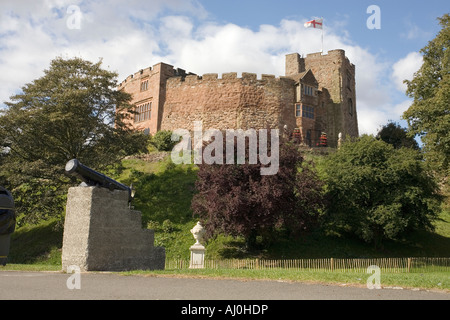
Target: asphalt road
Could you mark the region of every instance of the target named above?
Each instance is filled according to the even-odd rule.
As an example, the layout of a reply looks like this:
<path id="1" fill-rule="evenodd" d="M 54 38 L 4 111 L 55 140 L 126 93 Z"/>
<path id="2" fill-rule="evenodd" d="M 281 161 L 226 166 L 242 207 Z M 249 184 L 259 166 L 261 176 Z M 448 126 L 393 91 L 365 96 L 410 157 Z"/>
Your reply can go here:
<path id="1" fill-rule="evenodd" d="M 165 277 L 159 276 L 128 276 L 112 273 L 79 273 L 67 274 L 59 272 L 36 272 L 0 271 L 0 300 L 95 300 L 99 299 L 106 300 L 222 300 L 450 300 L 450 293 L 435 291 L 386 288 L 370 290 L 364 287 L 354 287 L 334 285 L 310 284 L 295 282 L 269 281 L 249 281 L 222 279 L 188 278 Z"/>

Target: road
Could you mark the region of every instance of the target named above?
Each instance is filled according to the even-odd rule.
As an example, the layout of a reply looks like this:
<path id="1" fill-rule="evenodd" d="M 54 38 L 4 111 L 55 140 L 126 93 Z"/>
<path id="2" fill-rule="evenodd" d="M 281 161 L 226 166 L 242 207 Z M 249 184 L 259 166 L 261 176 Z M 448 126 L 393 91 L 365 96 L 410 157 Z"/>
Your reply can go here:
<path id="1" fill-rule="evenodd" d="M 450 300 L 450 293 L 423 290 L 397 289 L 369 289 L 362 287 L 355 287 L 334 285 L 310 284 L 295 282 L 217 279 L 168 277 L 160 276 L 148 276 L 136 275 L 128 276 L 112 273 L 79 273 L 67 274 L 59 272 L 40 272 L 0 271 L 0 300 L 79 300 L 94 300 L 98 299 L 107 300 L 117 299 L 136 300 L 278 300 Z"/>

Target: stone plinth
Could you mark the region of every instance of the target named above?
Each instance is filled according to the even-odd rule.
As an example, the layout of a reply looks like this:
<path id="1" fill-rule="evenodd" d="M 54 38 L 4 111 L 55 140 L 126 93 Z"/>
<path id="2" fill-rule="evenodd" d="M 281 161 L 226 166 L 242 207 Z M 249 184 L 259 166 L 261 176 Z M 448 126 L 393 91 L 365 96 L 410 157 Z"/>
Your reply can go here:
<path id="1" fill-rule="evenodd" d="M 191 256 L 190 257 L 190 264 L 189 268 L 193 269 L 197 268 L 202 269 L 200 268 L 204 268 L 204 262 L 205 252 L 206 250 L 204 246 L 200 244 L 195 244 L 190 247 Z"/>
<path id="2" fill-rule="evenodd" d="M 161 247 L 154 247 L 154 230 L 142 229 L 141 224 L 141 212 L 128 209 L 128 192 L 116 190 L 112 191 L 104 188 L 94 187 L 75 187 L 69 189 L 66 210 L 63 240 L 62 257 L 62 269 L 66 272 L 69 265 L 77 265 L 81 271 L 119 271 L 145 269 L 164 269 L 165 263 L 165 249 Z"/>

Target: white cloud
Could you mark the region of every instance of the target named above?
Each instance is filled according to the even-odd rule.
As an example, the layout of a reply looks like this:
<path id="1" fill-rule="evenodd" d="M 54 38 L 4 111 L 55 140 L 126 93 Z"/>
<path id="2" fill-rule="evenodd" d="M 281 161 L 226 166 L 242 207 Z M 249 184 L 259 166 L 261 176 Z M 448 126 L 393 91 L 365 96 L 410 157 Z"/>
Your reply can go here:
<path id="1" fill-rule="evenodd" d="M 385 112 L 381 109 L 376 109 L 367 107 L 358 109 L 358 118 L 359 134 L 376 134 L 380 130 L 381 126 L 387 123 L 389 119 Z"/>
<path id="2" fill-rule="evenodd" d="M 140 69 L 161 61 L 158 55 L 160 48 L 155 27 L 152 23 L 163 10 L 173 10 L 199 17 L 206 17 L 206 11 L 194 0 L 189 1 L 181 0 L 123 1 L 119 0 L 105 1 L 57 0 L 27 1 L 2 0 L 0 10 L 0 105 L 12 95 L 18 92 L 22 86 L 41 76 L 44 69 L 48 68 L 51 60 L 57 56 L 70 57 L 76 56 L 96 62 L 99 58 L 103 58 L 104 66 L 118 72 L 122 78 Z M 70 29 L 66 23 L 73 13 L 66 9 L 71 5 L 79 7 L 81 14 L 80 29 Z"/>
<path id="3" fill-rule="evenodd" d="M 303 55 L 321 50 L 321 31 L 303 28 L 304 21 L 283 19 L 279 25 L 262 25 L 256 30 L 232 24 L 221 24 L 204 19 L 209 15 L 195 0 L 187 1 L 183 0 L 125 1 L 117 0 L 105 1 L 46 0 L 43 4 L 37 1 L 24 2 L 12 1 L 3 2 L 0 8 L 2 16 L 0 23 L 0 104 L 25 84 L 42 75 L 42 71 L 48 67 L 51 60 L 57 56 L 70 57 L 76 56 L 96 62 L 102 56 L 104 67 L 119 73 L 119 81 L 140 69 L 148 67 L 160 62 L 165 62 L 195 73 L 253 72 L 259 74 L 284 75 L 285 54 L 297 52 Z M 399 105 L 391 102 L 386 81 L 386 74 L 390 74 L 390 67 L 369 51 L 350 42 L 347 32 L 340 30 L 340 34 L 334 33 L 334 29 L 325 29 L 325 51 L 341 48 L 356 66 L 357 104 L 360 133 L 376 133 L 380 126 L 399 116 Z M 68 5 L 79 5 L 82 13 L 81 29 L 69 30 L 66 23 L 68 18 L 67 9 Z M 394 66 L 393 78 L 400 78 L 415 65 L 416 55 L 410 54 Z"/>
<path id="4" fill-rule="evenodd" d="M 403 83 L 404 80 L 412 80 L 415 72 L 419 70 L 423 63 L 422 55 L 418 52 L 411 52 L 405 57 L 396 62 L 392 67 L 392 78 L 397 89 L 402 92 L 405 92 L 407 88 L 406 84 Z"/>
<path id="5" fill-rule="evenodd" d="M 392 114 L 396 119 L 400 119 L 405 111 L 412 105 L 412 101 L 410 100 L 406 100 L 394 105 Z M 389 119 L 392 120 L 394 119 Z"/>
<path id="6" fill-rule="evenodd" d="M 401 119 L 402 114 L 408 109 L 411 104 L 411 100 L 405 100 L 399 103 L 393 104 L 388 101 L 386 104 L 381 105 L 376 108 L 371 105 L 364 104 L 364 105 L 358 107 L 358 122 L 360 134 L 376 134 L 380 130 L 382 126 L 386 125 L 389 121 L 393 121 L 399 123 L 403 126 L 406 126 L 406 122 Z"/>

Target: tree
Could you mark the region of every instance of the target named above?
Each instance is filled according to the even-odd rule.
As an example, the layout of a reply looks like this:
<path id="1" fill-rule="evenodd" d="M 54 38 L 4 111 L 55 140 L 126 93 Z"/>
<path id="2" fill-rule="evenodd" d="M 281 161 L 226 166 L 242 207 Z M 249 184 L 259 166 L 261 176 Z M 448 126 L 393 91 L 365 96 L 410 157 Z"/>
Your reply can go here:
<path id="1" fill-rule="evenodd" d="M 411 230 L 433 230 L 432 223 L 439 211 L 440 198 L 437 192 L 437 185 L 422 159 L 421 154 L 416 150 L 408 148 L 393 149 L 394 147 L 371 136 L 365 135 L 356 140 L 344 143 L 336 153 L 332 154 L 320 164 L 321 176 L 325 183 L 326 195 L 330 202 L 325 215 L 324 224 L 329 231 L 340 235 L 349 234 L 355 235 L 367 242 L 371 242 L 378 248 L 382 245 L 382 241 L 388 239 L 397 239 Z"/>
<path id="2" fill-rule="evenodd" d="M 381 140 L 392 145 L 396 149 L 403 147 L 412 148 L 418 150 L 419 146 L 415 139 L 407 134 L 407 130 L 404 128 L 402 128 L 398 123 L 390 122 L 382 127 L 378 133 L 376 137 Z"/>
<path id="3" fill-rule="evenodd" d="M 423 55 L 423 64 L 420 69 L 416 72 L 412 81 L 405 80 L 407 87 L 407 94 L 414 99 L 412 104 L 408 110 L 404 112 L 403 117 L 408 122 L 409 130 L 412 135 L 417 135 L 421 136 L 423 142 L 426 159 L 433 163 L 436 170 L 447 176 L 449 175 L 450 137 L 450 54 L 449 50 L 450 46 L 450 15 L 446 14 L 438 19 L 442 28 L 438 35 L 432 40 L 420 51 Z"/>
<path id="4" fill-rule="evenodd" d="M 298 233 L 308 229 L 317 221 L 318 215 L 323 205 L 320 182 L 313 171 L 305 165 L 303 158 L 295 145 L 287 142 L 282 142 L 279 151 L 279 169 L 277 174 L 271 175 L 261 175 L 261 163 L 255 164 L 249 164 L 248 151 L 248 144 L 246 144 L 246 160 L 244 164 L 200 164 L 196 184 L 197 193 L 192 200 L 193 214 L 199 216 L 207 232 L 208 237 L 222 232 L 229 235 L 245 237 L 247 248 L 254 248 L 257 235 L 262 236 L 265 240 L 269 239 L 275 228 L 283 227 L 292 232 Z"/>
<path id="5" fill-rule="evenodd" d="M 4 102 L 8 107 L 0 112 L 0 149 L 4 150 L 0 172 L 0 177 L 4 179 L 18 200 L 18 211 L 26 214 L 35 220 L 45 216 L 60 215 L 64 205 L 63 201 L 69 181 L 63 174 L 65 163 L 72 158 L 78 158 L 81 162 L 98 170 L 102 170 L 115 163 L 126 154 L 137 151 L 140 145 L 146 146 L 144 135 L 132 132 L 127 126 L 121 113 L 115 113 L 121 109 L 130 109 L 131 96 L 125 92 L 116 90 L 117 74 L 101 68 L 101 60 L 95 64 L 78 58 L 68 59 L 56 58 L 51 63 L 49 69 L 44 71 L 44 75 L 23 87 L 22 92 L 11 97 L 11 102 Z"/>

